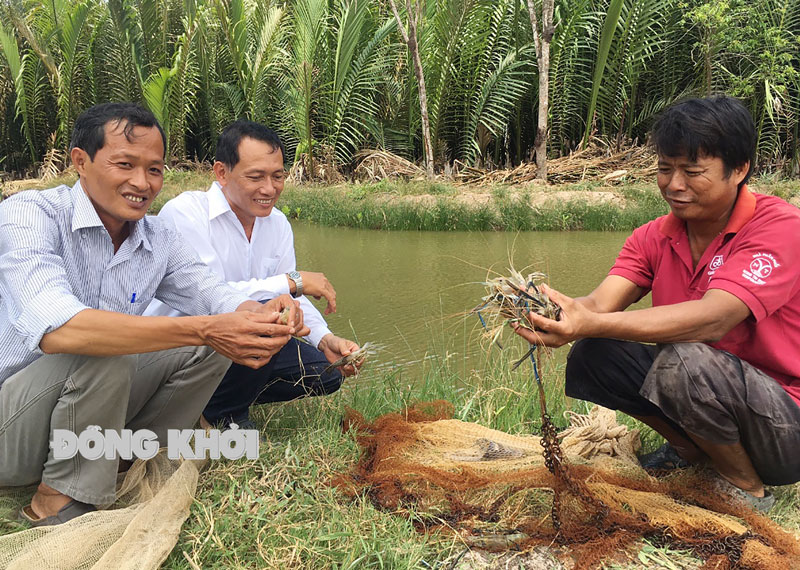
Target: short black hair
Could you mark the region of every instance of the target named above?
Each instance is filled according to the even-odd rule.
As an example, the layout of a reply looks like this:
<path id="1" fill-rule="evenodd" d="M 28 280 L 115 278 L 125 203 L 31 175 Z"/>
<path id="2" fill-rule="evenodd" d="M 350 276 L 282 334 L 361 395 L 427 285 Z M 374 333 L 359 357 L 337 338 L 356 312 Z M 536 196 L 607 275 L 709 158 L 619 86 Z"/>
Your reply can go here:
<path id="1" fill-rule="evenodd" d="M 281 150 L 282 159 L 285 160 L 285 148 L 277 133 L 273 130 L 259 123 L 243 119 L 239 119 L 227 126 L 218 137 L 215 160 L 224 164 L 228 169 L 233 169 L 239 161 L 238 148 L 243 138 L 251 138 L 270 145 L 273 151 Z"/>
<path id="2" fill-rule="evenodd" d="M 659 116 L 651 132 L 651 143 L 658 155 L 670 157 L 685 156 L 694 162 L 700 154 L 722 159 L 725 169 L 725 176 L 729 177 L 733 170 L 749 161 L 749 169 L 739 186 L 740 189 L 751 176 L 754 167 L 756 147 L 756 135 L 754 122 L 750 113 L 741 102 L 734 98 L 723 95 L 710 96 L 712 97 L 687 99 L 670 107 Z"/>
<path id="3" fill-rule="evenodd" d="M 167 144 L 165 133 L 153 113 L 138 104 L 128 102 L 96 104 L 82 113 L 76 120 L 72 135 L 70 149 L 77 148 L 84 150 L 92 161 L 97 153 L 105 144 L 105 125 L 111 122 L 124 123 L 123 133 L 130 142 L 133 129 L 138 126 L 150 128 L 156 127 L 161 135 L 165 157 Z"/>

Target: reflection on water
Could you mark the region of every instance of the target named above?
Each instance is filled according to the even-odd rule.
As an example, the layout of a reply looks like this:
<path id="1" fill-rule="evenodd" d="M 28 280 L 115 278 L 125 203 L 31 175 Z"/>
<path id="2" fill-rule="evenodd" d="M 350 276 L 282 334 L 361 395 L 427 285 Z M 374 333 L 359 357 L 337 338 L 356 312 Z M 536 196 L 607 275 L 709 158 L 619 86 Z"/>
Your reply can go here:
<path id="1" fill-rule="evenodd" d="M 431 351 L 472 362 L 481 351 L 478 318 L 464 314 L 477 305 L 484 293 L 482 282 L 491 271 L 506 275 L 509 264 L 523 272 L 536 270 L 548 273 L 553 287 L 571 296 L 586 294 L 603 279 L 628 234 L 613 232 L 393 232 L 324 227 L 294 221 L 293 225 L 299 270 L 323 271 L 336 288 L 338 312 L 327 317 L 330 328 L 337 334 L 361 342 L 372 341 L 386 347 L 376 359 L 388 365 L 417 365 Z"/>

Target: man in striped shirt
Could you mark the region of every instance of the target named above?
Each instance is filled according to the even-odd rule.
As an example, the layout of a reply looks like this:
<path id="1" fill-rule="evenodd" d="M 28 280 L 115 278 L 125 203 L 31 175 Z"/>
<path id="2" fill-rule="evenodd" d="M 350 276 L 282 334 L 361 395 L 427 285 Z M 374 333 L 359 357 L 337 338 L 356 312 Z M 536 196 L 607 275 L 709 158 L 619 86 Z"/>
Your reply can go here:
<path id="1" fill-rule="evenodd" d="M 263 365 L 295 335 L 307 334 L 297 303 L 286 294 L 263 305 L 234 290 L 213 274 L 176 232 L 145 213 L 162 186 L 166 139 L 152 113 L 128 102 L 94 106 L 76 119 L 70 155 L 80 179 L 74 186 L 21 193 L 0 203 L 0 487 L 40 483 L 31 503 L 21 514 L 35 525 L 58 524 L 113 501 L 119 459 L 57 459 L 49 448 L 52 430 L 63 429 L 78 434 L 94 425 L 104 430 L 150 429 L 164 446 L 167 430 L 192 427 L 232 360 L 255 369 Z M 192 316 L 178 318 L 141 316 L 151 299 L 158 298 Z M 289 307 L 289 325 L 278 324 L 278 312 Z"/>

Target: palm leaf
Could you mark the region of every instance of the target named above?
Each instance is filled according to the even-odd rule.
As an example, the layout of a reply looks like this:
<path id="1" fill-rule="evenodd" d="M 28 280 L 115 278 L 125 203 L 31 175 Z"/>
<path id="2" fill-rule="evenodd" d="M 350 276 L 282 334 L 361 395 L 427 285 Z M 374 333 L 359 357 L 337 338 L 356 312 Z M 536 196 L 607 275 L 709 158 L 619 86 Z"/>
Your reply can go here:
<path id="1" fill-rule="evenodd" d="M 58 97 L 59 117 L 58 139 L 60 146 L 66 148 L 74 120 L 77 114 L 76 103 L 78 89 L 76 79 L 80 70 L 84 71 L 82 75 L 85 80 L 85 70 L 81 68 L 81 62 L 89 56 L 80 47 L 86 44 L 86 32 L 88 31 L 90 7 L 85 1 L 75 5 L 66 15 L 59 30 L 60 57 L 61 63 L 59 70 L 60 76 Z"/>
<path id="2" fill-rule="evenodd" d="M 326 128 L 328 144 L 333 148 L 338 160 L 342 163 L 348 162 L 370 130 L 369 125 L 371 119 L 376 116 L 377 106 L 376 96 L 390 62 L 387 50 L 382 48 L 386 38 L 396 29 L 396 20 L 388 17 L 363 46 L 359 46 L 359 41 L 366 23 L 366 3 L 362 1 L 360 9 L 355 2 L 348 5 L 347 13 L 354 9 L 363 11 L 362 15 L 357 18 L 344 19 L 348 27 L 340 26 L 338 46 L 349 44 L 353 46 L 344 49 L 338 48 L 336 53 L 341 58 L 336 67 Z"/>
<path id="3" fill-rule="evenodd" d="M 12 32 L 7 31 L 4 26 L 0 25 L 0 45 L 14 83 L 16 95 L 15 107 L 17 117 L 21 118 L 26 141 L 28 146 L 32 161 L 36 160 L 34 137 L 34 129 L 29 111 L 29 96 L 26 92 L 23 76 L 22 60 L 20 56 L 18 45 Z"/>
<path id="4" fill-rule="evenodd" d="M 170 109 L 169 105 L 171 81 L 174 75 L 174 71 L 170 68 L 162 67 L 145 80 L 143 91 L 143 97 L 146 105 L 154 115 L 165 131 L 166 138 L 169 140 L 170 117 L 169 113 Z"/>
<path id="5" fill-rule="evenodd" d="M 530 70 L 527 62 L 518 60 L 518 54 L 512 51 L 502 60 L 495 70 L 491 72 L 481 86 L 480 95 L 471 111 L 464 133 L 468 138 L 465 158 L 470 162 L 474 162 L 480 155 L 481 149 L 478 144 L 478 126 L 482 127 L 497 139 L 505 129 L 508 119 L 516 104 L 530 88 Z M 531 52 L 531 45 L 520 53 Z"/>
<path id="6" fill-rule="evenodd" d="M 289 112 L 293 120 L 293 131 L 299 143 L 296 159 L 304 152 L 309 158 L 307 172 L 313 172 L 314 132 L 315 95 L 317 91 L 316 72 L 317 58 L 324 48 L 324 38 L 328 25 L 327 0 L 298 0 L 294 8 L 293 19 L 293 36 L 291 42 L 291 57 L 288 96 Z"/>
<path id="7" fill-rule="evenodd" d="M 590 135 L 598 97 L 605 70 L 605 67 L 615 34 L 617 25 L 623 6 L 623 0 L 610 0 L 608 11 L 604 23 L 600 38 L 594 75 L 592 84 L 591 97 L 589 103 L 586 122 L 586 128 L 583 140 L 582 146 L 585 147 L 588 141 Z"/>

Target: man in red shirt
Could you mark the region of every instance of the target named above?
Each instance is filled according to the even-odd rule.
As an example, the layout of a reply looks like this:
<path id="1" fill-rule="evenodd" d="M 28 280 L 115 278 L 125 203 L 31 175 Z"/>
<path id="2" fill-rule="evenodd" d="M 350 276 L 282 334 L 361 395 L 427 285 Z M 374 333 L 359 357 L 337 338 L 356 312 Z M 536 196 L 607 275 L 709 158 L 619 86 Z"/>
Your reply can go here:
<path id="1" fill-rule="evenodd" d="M 800 231 L 800 211 L 778 198 L 751 193 L 746 186 L 755 154 L 755 129 L 749 112 L 736 99 L 722 96 L 683 101 L 664 112 L 653 128 L 652 139 L 658 158 L 658 185 L 672 212 L 637 229 L 627 240 L 608 276 L 588 296 L 573 299 L 547 288 L 548 296 L 563 308 L 559 322 L 530 313 L 528 317 L 536 332 L 513 323 L 516 332 L 532 343 L 555 347 L 580 339 L 571 349 L 566 370 L 566 394 L 631 414 L 659 432 L 670 442 L 649 457 L 650 464 L 709 462 L 739 497 L 760 510 L 768 510 L 775 500 L 763 485 L 784 485 L 800 480 L 800 299 L 800 250 L 794 242 Z M 653 308 L 630 311 L 624 309 L 652 291 Z"/>

